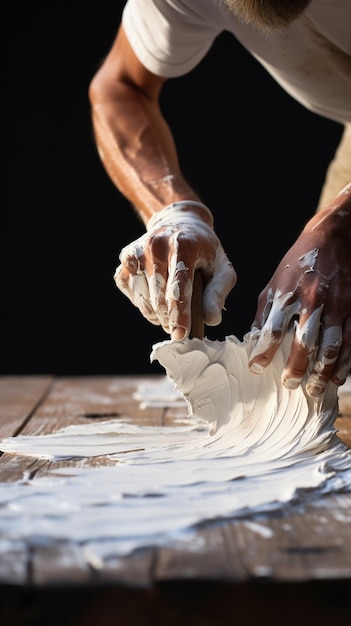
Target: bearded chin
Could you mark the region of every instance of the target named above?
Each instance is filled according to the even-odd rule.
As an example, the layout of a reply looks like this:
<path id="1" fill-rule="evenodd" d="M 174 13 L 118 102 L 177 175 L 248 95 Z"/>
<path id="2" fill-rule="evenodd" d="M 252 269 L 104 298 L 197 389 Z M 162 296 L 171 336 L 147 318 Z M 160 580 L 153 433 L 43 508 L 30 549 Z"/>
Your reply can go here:
<path id="1" fill-rule="evenodd" d="M 311 0 L 221 0 L 231 13 L 232 13 L 243 23 L 251 26 L 255 29 L 265 34 L 278 33 L 280 32 L 301 15 L 306 8 L 310 4 Z"/>

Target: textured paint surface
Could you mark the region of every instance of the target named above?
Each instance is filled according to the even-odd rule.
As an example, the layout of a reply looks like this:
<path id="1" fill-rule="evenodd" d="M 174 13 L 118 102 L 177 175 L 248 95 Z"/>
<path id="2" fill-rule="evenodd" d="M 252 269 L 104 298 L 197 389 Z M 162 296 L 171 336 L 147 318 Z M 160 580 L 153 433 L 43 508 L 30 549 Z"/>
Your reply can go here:
<path id="1" fill-rule="evenodd" d="M 163 544 L 189 537 L 192 528 L 207 520 L 252 517 L 253 513 L 275 511 L 290 502 L 340 491 L 351 491 L 351 452 L 338 438 L 333 424 L 337 413 L 337 388 L 330 384 L 319 401 L 312 400 L 301 387 L 293 392 L 281 387 L 280 378 L 291 339 L 287 337 L 270 366 L 259 376 L 247 370 L 252 343 L 248 337 L 242 342 L 232 336 L 221 342 L 194 339 L 181 342 L 163 342 L 154 346 L 152 357 L 158 359 L 167 372 L 164 383 L 145 385 L 138 390 L 138 400 L 148 406 L 187 402 L 189 417 L 171 427 L 140 426 L 119 420 L 83 425 L 73 425 L 51 435 L 9 438 L 0 442 L 0 449 L 15 454 L 26 454 L 40 458 L 59 459 L 105 455 L 116 462 L 108 467 L 61 469 L 45 477 L 0 484 L 0 522 L 3 546 L 14 541 L 58 541 L 65 538 L 84 543 L 97 558 L 103 559 L 112 547 L 114 553 L 125 554 L 136 548 Z M 263 525 L 254 525 L 256 533 L 268 533 Z"/>

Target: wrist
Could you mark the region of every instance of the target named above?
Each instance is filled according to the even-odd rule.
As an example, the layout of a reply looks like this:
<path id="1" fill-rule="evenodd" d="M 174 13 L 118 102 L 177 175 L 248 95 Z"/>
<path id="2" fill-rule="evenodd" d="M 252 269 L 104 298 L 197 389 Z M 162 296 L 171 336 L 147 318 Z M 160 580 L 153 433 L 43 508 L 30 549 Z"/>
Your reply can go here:
<path id="1" fill-rule="evenodd" d="M 206 205 L 201 202 L 192 200 L 186 200 L 184 201 L 180 201 L 174 202 L 168 205 L 160 211 L 153 214 L 149 220 L 146 227 L 148 231 L 155 227 L 159 223 L 170 220 L 173 218 L 179 219 L 180 215 L 189 216 L 189 215 L 197 217 L 206 223 L 212 228 L 214 220 L 211 211 Z"/>
<path id="2" fill-rule="evenodd" d="M 351 183 L 349 183 L 325 208 L 317 213 L 312 219 L 310 225 L 310 230 L 324 230 L 334 234 L 343 236 L 344 237 L 347 232 L 351 237 Z"/>

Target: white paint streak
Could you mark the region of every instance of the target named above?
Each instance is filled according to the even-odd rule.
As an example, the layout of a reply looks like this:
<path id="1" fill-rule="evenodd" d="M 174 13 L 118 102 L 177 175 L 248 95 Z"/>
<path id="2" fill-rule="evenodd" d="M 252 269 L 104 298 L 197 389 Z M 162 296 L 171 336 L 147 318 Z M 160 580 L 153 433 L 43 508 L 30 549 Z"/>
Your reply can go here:
<path id="1" fill-rule="evenodd" d="M 311 353 L 314 351 L 319 331 L 320 318 L 323 310 L 323 305 L 314 310 L 311 314 L 307 319 L 304 325 L 295 324 L 295 331 L 296 337 L 302 346 L 308 349 Z"/>
<path id="2" fill-rule="evenodd" d="M 190 200 L 188 201 L 181 201 L 173 203 L 169 205 L 160 211 L 153 214 L 153 215 L 148 222 L 147 227 L 148 233 L 156 227 L 171 225 L 176 226 L 187 224 L 191 224 L 192 225 L 197 222 L 200 225 L 206 226 L 197 214 L 191 211 L 192 206 L 198 207 L 205 211 L 212 221 L 213 217 L 207 206 L 200 202 Z"/>
<path id="3" fill-rule="evenodd" d="M 245 521 L 245 526 L 254 532 L 260 535 L 264 538 L 272 538 L 274 533 L 273 533 L 272 529 L 262 524 L 256 522 L 250 521 Z"/>
<path id="4" fill-rule="evenodd" d="M 85 425 L 74 425 L 47 436 L 20 436 L 3 440 L 0 449 L 9 453 L 56 460 L 104 455 L 116 462 L 111 466 L 88 469 L 76 467 L 32 479 L 27 476 L 21 481 L 0 484 L 0 522 L 3 542 L 34 541 L 59 541 L 84 542 L 86 560 L 95 568 L 101 567 L 101 561 L 112 556 L 126 554 L 137 548 L 189 540 L 197 524 L 209 520 L 246 517 L 278 510 L 287 503 L 319 494 L 351 490 L 351 452 L 338 438 L 333 424 L 337 413 L 337 388 L 330 383 L 320 401 L 309 398 L 300 386 L 294 393 L 282 387 L 280 379 L 292 339 L 292 335 L 286 337 L 270 365 L 259 377 L 248 371 L 248 362 L 254 342 L 247 335 L 243 342 L 232 336 L 221 342 L 194 339 L 181 342 L 166 341 L 154 346 L 152 357 L 158 359 L 166 370 L 171 381 L 170 402 L 187 402 L 188 418 L 168 427 L 140 426 L 121 419 Z M 152 397 L 168 406 L 165 388 L 145 393 L 146 402 Z M 270 529 L 260 522 L 249 520 L 249 528 L 270 539 Z M 144 388 L 139 390 L 139 398 L 143 397 Z"/>
<path id="5" fill-rule="evenodd" d="M 273 569 L 269 566 L 263 565 L 259 565 L 261 566 L 254 566 L 253 570 L 256 577 L 269 577 L 272 575 Z"/>
<path id="6" fill-rule="evenodd" d="M 317 259 L 319 250 L 318 249 L 314 249 L 309 251 L 300 257 L 299 256 L 300 266 L 302 268 L 307 267 L 309 272 L 314 270 L 314 266 Z"/>
<path id="7" fill-rule="evenodd" d="M 299 313 L 300 305 L 300 301 L 295 301 L 289 305 L 285 304 L 292 297 L 293 293 L 291 292 L 284 294 L 278 289 L 273 296 L 269 291 L 269 302 L 266 306 L 272 305 L 266 321 L 263 326 L 261 331 L 258 333 L 256 328 L 251 329 L 250 340 L 256 339 L 256 343 L 251 353 L 251 359 L 258 355 L 270 350 L 273 345 L 280 339 L 280 335 L 286 328 L 295 314 Z M 251 367 L 251 371 L 260 374 L 262 370 L 260 364 L 254 363 Z M 265 311 L 264 318 L 266 313 Z"/>

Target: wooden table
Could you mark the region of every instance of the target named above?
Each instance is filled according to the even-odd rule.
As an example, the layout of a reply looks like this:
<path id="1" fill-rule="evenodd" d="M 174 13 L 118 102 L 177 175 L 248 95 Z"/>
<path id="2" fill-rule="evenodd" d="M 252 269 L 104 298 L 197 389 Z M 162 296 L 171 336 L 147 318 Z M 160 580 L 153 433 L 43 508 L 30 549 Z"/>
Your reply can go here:
<path id="1" fill-rule="evenodd" d="M 303 507 L 291 505 L 265 518 L 263 523 L 274 530 L 271 536 L 263 536 L 242 520 L 204 526 L 198 533 L 203 543 L 202 551 L 172 547 L 150 548 L 108 561 L 98 568 L 88 565 L 69 541 L 53 545 L 28 545 L 24 551 L 15 545 L 0 557 L 0 626 L 43 624 L 50 625 L 131 624 L 174 625 L 271 624 L 273 619 L 289 624 L 351 624 L 351 522 L 351 494 L 338 494 L 322 498 Z M 169 423 L 185 409 L 141 409 L 133 394 L 143 380 L 158 377 L 86 377 L 11 376 L 0 378 L 0 439 L 21 435 L 50 433 L 73 423 L 86 423 L 93 419 L 125 416 L 150 424 Z M 101 458 L 52 462 L 3 453 L 0 458 L 0 483 L 17 481 L 27 472 L 32 480 L 67 465 L 94 466 L 104 462 Z M 351 447 L 351 393 L 340 396 L 340 415 L 336 422 L 340 437 Z M 111 383 L 116 391 L 111 398 Z"/>

